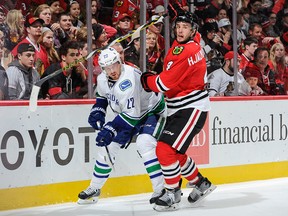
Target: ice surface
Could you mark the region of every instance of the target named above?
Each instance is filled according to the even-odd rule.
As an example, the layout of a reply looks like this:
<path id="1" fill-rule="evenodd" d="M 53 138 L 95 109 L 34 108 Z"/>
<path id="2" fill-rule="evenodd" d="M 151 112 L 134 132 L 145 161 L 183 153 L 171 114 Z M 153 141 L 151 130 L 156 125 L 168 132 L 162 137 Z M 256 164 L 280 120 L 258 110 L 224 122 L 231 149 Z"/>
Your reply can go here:
<path id="1" fill-rule="evenodd" d="M 179 210 L 172 212 L 158 212 L 154 211 L 148 201 L 151 194 L 145 194 L 99 199 L 98 204 L 87 205 L 81 206 L 75 203 L 69 203 L 22 209 L 6 211 L 1 211 L 0 216 L 32 216 L 36 215 L 43 216 L 154 216 L 158 215 L 165 216 L 236 216 L 288 216 L 288 207 L 287 203 L 288 197 L 288 178 L 279 178 L 267 180 L 231 184 L 219 185 L 214 192 L 209 195 L 198 208 L 191 208 L 187 200 L 190 189 L 183 189 L 183 195 Z"/>

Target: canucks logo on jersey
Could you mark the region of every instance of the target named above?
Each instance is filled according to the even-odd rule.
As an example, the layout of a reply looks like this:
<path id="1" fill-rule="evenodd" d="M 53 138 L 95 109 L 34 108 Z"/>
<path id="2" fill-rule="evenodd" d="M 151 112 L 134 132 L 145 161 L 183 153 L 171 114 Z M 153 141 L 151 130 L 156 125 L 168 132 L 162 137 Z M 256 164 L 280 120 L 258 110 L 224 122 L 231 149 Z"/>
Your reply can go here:
<path id="1" fill-rule="evenodd" d="M 132 87 L 132 84 L 130 80 L 126 79 L 127 80 L 122 81 L 119 85 L 121 91 L 124 91 L 129 88 Z"/>

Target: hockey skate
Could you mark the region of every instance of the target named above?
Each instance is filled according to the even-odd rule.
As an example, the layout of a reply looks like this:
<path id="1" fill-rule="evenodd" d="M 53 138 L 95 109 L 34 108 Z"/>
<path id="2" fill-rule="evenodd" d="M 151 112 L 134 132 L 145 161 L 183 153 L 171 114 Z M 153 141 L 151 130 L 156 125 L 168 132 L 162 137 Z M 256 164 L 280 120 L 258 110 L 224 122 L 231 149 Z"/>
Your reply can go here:
<path id="1" fill-rule="evenodd" d="M 99 189 L 94 188 L 93 186 L 89 186 L 86 190 L 82 191 L 78 194 L 78 198 L 79 198 L 77 202 L 77 203 L 81 205 L 84 204 L 90 204 L 97 203 L 98 201 L 98 199 L 100 195 L 101 190 Z"/>
<path id="2" fill-rule="evenodd" d="M 155 192 L 157 191 L 153 192 L 153 193 L 149 201 L 151 205 L 152 204 L 155 203 L 157 199 L 164 195 L 165 191 L 163 188 L 160 192 Z"/>
<path id="3" fill-rule="evenodd" d="M 165 211 L 174 211 L 178 209 L 179 209 L 179 204 L 181 200 L 181 194 L 182 196 L 181 190 L 180 188 L 177 188 L 173 189 L 163 189 L 162 193 L 164 194 L 156 200 L 153 209 L 160 212 Z"/>
<path id="4" fill-rule="evenodd" d="M 188 199 L 189 203 L 193 206 L 191 207 L 197 207 L 202 200 L 214 190 L 216 189 L 216 186 L 211 183 L 207 178 L 205 178 L 201 175 L 200 174 L 200 179 L 198 183 L 196 185 L 192 184 L 191 185 L 189 181 L 187 184 L 188 189 L 189 188 L 193 188 L 191 193 L 189 194 Z"/>

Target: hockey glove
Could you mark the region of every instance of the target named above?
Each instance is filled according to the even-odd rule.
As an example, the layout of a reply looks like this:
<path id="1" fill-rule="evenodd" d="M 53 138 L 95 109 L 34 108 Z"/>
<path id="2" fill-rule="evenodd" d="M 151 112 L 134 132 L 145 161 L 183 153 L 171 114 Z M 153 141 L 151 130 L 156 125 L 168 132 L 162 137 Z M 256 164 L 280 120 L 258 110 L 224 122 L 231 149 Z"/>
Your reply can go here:
<path id="1" fill-rule="evenodd" d="M 147 78 L 148 80 L 148 77 L 156 75 L 150 72 L 144 72 L 143 74 L 142 72 L 141 79 L 141 84 L 143 88 L 146 92 L 150 92 L 153 91 L 149 88 Z"/>
<path id="2" fill-rule="evenodd" d="M 108 146 L 112 141 L 115 136 L 117 136 L 117 133 L 113 126 L 111 122 L 107 122 L 109 123 L 105 124 L 103 128 L 101 129 L 96 138 L 96 145 L 101 147 Z"/>
<path id="3" fill-rule="evenodd" d="M 89 116 L 88 119 L 89 124 L 96 130 L 100 130 L 103 126 L 105 122 L 105 110 L 103 108 L 96 106 L 96 103 L 92 108 Z"/>

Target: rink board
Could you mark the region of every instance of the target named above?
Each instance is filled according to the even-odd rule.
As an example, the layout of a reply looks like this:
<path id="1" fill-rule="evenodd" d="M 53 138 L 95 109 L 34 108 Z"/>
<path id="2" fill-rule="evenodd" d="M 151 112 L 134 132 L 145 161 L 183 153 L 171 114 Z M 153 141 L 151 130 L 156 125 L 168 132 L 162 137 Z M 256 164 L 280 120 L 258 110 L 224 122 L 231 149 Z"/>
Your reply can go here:
<path id="1" fill-rule="evenodd" d="M 68 100 L 64 101 L 41 101 L 36 112 L 29 112 L 27 102 L 0 102 L 1 122 L 0 138 L 1 142 L 0 151 L 0 210 L 42 205 L 73 201 L 77 201 L 77 194 L 88 186 L 94 163 L 94 152 L 98 150 L 94 143 L 96 132 L 87 123 L 87 117 L 94 100 Z M 288 97 L 256 97 L 234 98 L 212 98 L 212 109 L 205 127 L 190 145 L 189 153 L 199 166 L 202 173 L 207 176 L 216 184 L 275 178 L 288 176 L 288 115 L 287 111 Z M 115 169 L 102 191 L 102 197 L 116 196 L 148 192 L 152 191 L 150 182 L 140 158 L 136 151 L 135 143 L 132 143 L 128 149 L 121 151 Z"/>

